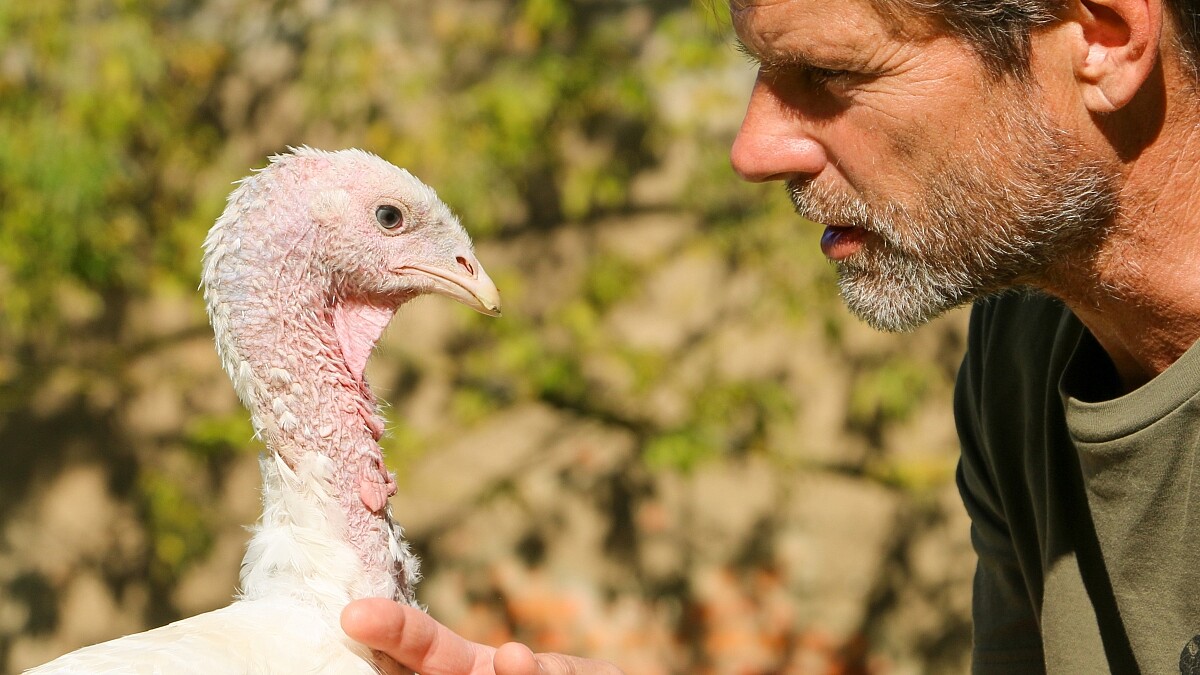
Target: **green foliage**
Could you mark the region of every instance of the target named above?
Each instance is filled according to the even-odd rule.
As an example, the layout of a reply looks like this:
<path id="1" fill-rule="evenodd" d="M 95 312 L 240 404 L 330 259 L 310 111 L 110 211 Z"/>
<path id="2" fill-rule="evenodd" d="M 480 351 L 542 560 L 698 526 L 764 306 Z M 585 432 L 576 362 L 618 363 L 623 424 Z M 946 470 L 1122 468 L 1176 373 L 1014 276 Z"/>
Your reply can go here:
<path id="1" fill-rule="evenodd" d="M 560 0 L 526 0 L 520 9 L 522 22 L 527 28 L 541 36 L 552 30 L 565 28 L 571 20 L 571 8 L 569 4 Z"/>
<path id="2" fill-rule="evenodd" d="M 627 366 L 632 377 L 631 388 L 631 393 L 638 396 L 646 395 L 649 389 L 661 381 L 671 365 L 671 361 L 668 356 L 656 351 L 641 349 L 637 349 L 627 346 L 619 345 L 614 348 L 612 354 Z"/>
<path id="3" fill-rule="evenodd" d="M 155 471 L 145 471 L 138 482 L 138 493 L 147 528 L 151 553 L 150 569 L 155 581 L 166 584 L 175 581 L 190 564 L 204 557 L 210 550 L 212 543 L 211 525 L 207 513 L 193 494 L 189 493 L 176 477 Z"/>
<path id="4" fill-rule="evenodd" d="M 705 434 L 701 429 L 689 427 L 654 436 L 646 442 L 643 452 L 643 460 L 651 468 L 662 470 L 690 471 L 701 462 L 719 456 L 721 449 L 718 439 Z"/>
<path id="5" fill-rule="evenodd" d="M 900 357 L 895 357 L 863 370 L 854 387 L 850 405 L 849 416 L 852 424 L 866 425 L 887 422 L 893 423 L 905 420 L 922 402 L 937 374 L 927 365 Z"/>
<path id="6" fill-rule="evenodd" d="M 715 380 L 700 390 L 692 401 L 687 422 L 676 429 L 652 436 L 645 445 L 642 458 L 650 467 L 658 469 L 689 471 L 699 464 L 725 455 L 768 450 L 770 426 L 789 417 L 794 413 L 794 400 L 782 386 L 769 380 L 720 381 Z"/>
<path id="7" fill-rule="evenodd" d="M 388 469 L 396 474 L 398 480 L 402 481 L 409 473 L 406 468 L 423 456 L 430 448 L 427 439 L 418 431 L 402 419 L 397 419 L 393 414 L 385 434 L 380 440 L 380 444 Z"/>
<path id="8" fill-rule="evenodd" d="M 588 393 L 585 379 L 582 375 L 578 356 L 568 353 L 553 353 L 546 356 L 538 365 L 534 374 L 534 380 L 538 396 L 543 399 L 564 402 L 579 402 L 585 400 Z"/>
<path id="9" fill-rule="evenodd" d="M 455 389 L 451 403 L 450 411 L 459 424 L 467 426 L 477 423 L 500 408 L 500 402 L 493 393 L 479 386 L 465 385 Z"/>
<path id="10" fill-rule="evenodd" d="M 58 329 L 53 311 L 60 286 L 82 286 L 103 297 L 140 292 L 148 283 L 179 282 L 192 285 L 198 265 L 195 249 L 203 223 L 211 222 L 213 201 L 189 182 L 169 183 L 165 178 L 193 171 L 218 138 L 195 108 L 215 72 L 220 50 L 198 47 L 158 21 L 162 8 L 150 3 L 76 3 L 64 0 L 33 3 L 6 3 L 0 16 L 0 178 L 0 282 L 7 281 L 0 338 L 22 339 L 32 331 L 52 336 Z M 181 236 L 170 227 L 179 219 L 193 226 L 192 236 Z M 197 203 L 207 207 L 200 218 L 194 212 Z"/>
<path id="11" fill-rule="evenodd" d="M 912 494 L 925 495 L 933 493 L 939 488 L 954 480 L 957 463 L 955 454 L 933 455 L 919 459 L 908 458 L 901 460 L 885 459 L 872 462 L 866 467 L 867 475 L 884 484 Z"/>
<path id="12" fill-rule="evenodd" d="M 613 255 L 596 255 L 592 260 L 583 283 L 583 295 L 590 305 L 602 312 L 632 295 L 638 287 L 638 282 L 642 275 L 637 267 L 624 258 Z"/>
<path id="13" fill-rule="evenodd" d="M 538 399 L 562 404 L 567 403 L 577 404 L 587 398 L 587 383 L 581 372 L 581 354 L 578 349 L 552 347 L 546 338 L 528 326 L 519 326 L 491 333 L 488 346 L 475 348 L 466 358 L 463 383 L 456 392 L 454 407 L 457 419 L 467 424 L 480 419 L 511 400 Z"/>
<path id="14" fill-rule="evenodd" d="M 211 416 L 199 417 L 189 424 L 184 433 L 184 443 L 195 456 L 220 459 L 229 457 L 242 452 L 260 452 L 262 448 L 261 443 L 256 439 L 247 413 L 240 410 L 235 413 L 223 416 Z"/>

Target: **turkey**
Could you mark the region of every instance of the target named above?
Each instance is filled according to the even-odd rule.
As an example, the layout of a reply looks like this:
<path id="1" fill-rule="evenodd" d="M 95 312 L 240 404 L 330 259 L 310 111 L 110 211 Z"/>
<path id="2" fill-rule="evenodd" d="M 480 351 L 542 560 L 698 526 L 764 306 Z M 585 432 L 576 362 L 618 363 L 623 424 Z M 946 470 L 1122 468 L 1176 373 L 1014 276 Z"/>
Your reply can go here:
<path id="1" fill-rule="evenodd" d="M 219 357 L 267 450 L 260 460 L 263 482 L 263 515 L 253 529 L 240 572 L 240 592 L 229 606 L 141 633 L 80 649 L 28 672 L 38 674 L 385 673 L 404 672 L 393 662 L 348 639 L 339 627 L 339 611 L 352 599 L 380 596 L 413 605 L 419 565 L 391 517 L 388 499 L 396 490 L 394 478 L 386 469 L 378 442 L 385 428 L 363 373 L 369 354 L 399 306 L 422 294 L 442 294 L 493 317 L 500 314 L 499 292 L 474 255 L 472 243 L 457 219 L 426 184 L 377 156 L 358 150 L 327 152 L 304 147 L 272 158 L 268 166 L 241 181 L 204 242 L 203 288 Z"/>

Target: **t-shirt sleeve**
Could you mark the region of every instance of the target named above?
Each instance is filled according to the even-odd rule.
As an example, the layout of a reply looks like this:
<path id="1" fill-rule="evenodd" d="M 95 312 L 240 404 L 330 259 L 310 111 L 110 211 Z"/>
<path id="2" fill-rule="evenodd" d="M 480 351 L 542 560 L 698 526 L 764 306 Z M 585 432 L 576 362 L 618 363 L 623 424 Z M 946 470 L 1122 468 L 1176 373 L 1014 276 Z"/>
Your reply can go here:
<path id="1" fill-rule="evenodd" d="M 961 496 L 971 521 L 971 539 L 978 558 L 973 590 L 974 643 L 972 661 L 972 673 L 1043 673 L 1045 665 L 1038 616 L 1021 569 L 1006 517 L 1002 498 L 990 466 L 986 435 L 982 431 L 982 374 L 986 354 L 985 309 L 977 306 L 972 315 L 968 351 L 960 370 L 955 391 L 954 409 L 961 449 L 956 478 Z"/>

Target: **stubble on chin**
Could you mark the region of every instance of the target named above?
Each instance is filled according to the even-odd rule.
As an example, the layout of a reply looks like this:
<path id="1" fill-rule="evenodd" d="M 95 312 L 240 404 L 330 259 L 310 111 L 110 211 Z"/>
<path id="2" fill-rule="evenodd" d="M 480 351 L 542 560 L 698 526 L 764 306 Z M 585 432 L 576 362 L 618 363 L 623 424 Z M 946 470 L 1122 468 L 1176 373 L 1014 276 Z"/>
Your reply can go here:
<path id="1" fill-rule="evenodd" d="M 788 184 L 787 191 L 799 216 L 824 224 L 860 227 L 870 232 L 859 251 L 836 263 L 840 292 L 850 311 L 875 328 L 892 332 L 912 330 L 953 308 L 985 295 L 1022 285 L 1043 286 L 1068 261 L 1086 260 L 1097 251 L 1116 210 L 1116 170 L 1093 158 L 1064 131 L 1056 129 L 1034 111 L 1013 109 L 999 116 L 992 137 L 980 137 L 975 148 L 932 171 L 911 170 L 920 187 L 908 201 L 866 198 L 816 182 Z"/>

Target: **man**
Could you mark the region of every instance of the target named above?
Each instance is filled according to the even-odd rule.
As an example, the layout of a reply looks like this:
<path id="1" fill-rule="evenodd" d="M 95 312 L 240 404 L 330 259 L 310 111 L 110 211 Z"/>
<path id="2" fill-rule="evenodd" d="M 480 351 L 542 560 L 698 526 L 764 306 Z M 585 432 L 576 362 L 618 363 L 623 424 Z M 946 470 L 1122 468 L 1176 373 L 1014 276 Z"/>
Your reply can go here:
<path id="1" fill-rule="evenodd" d="M 1200 190 L 1200 0 L 732 0 L 731 13 L 740 43 L 761 68 L 731 157 L 736 171 L 750 181 L 782 181 L 800 214 L 828 225 L 820 246 L 838 268 L 841 292 L 851 311 L 882 330 L 908 330 L 955 306 L 975 300 L 967 354 L 956 390 L 956 416 L 963 448 L 958 477 L 979 558 L 974 597 L 975 672 L 1200 672 L 1200 345 Z M 342 622 L 348 633 L 423 673 L 616 673 L 613 665 L 556 655 L 534 655 L 520 644 L 494 649 L 467 642 L 418 612 L 376 600 L 348 606 Z"/>

